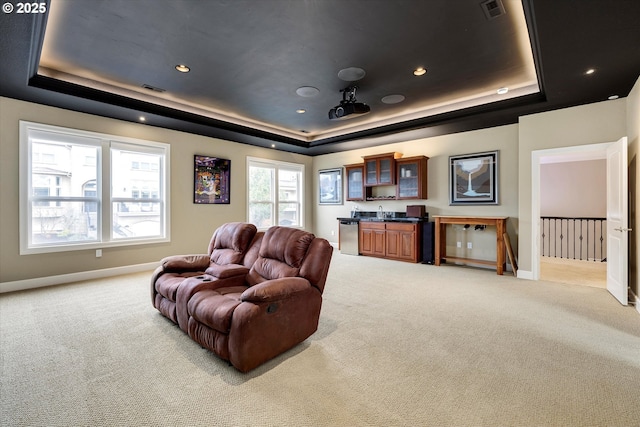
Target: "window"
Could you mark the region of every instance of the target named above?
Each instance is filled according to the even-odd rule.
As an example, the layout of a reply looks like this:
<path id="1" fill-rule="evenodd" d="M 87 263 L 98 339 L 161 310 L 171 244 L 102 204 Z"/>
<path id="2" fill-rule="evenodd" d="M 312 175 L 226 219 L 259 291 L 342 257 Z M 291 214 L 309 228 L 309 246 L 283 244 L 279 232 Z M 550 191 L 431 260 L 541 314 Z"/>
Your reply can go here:
<path id="1" fill-rule="evenodd" d="M 169 145 L 20 121 L 21 159 L 20 164 L 21 254 L 74 250 L 164 241 L 168 241 L 168 173 Z M 157 166 L 153 168 L 139 169 L 130 168 L 134 162 Z"/>
<path id="2" fill-rule="evenodd" d="M 254 158 L 248 158 L 248 221 L 254 224 L 260 229 L 265 229 L 275 225 L 298 227 L 303 227 L 303 216 L 302 203 L 304 199 L 303 188 L 304 165 L 291 163 L 279 162 Z"/>

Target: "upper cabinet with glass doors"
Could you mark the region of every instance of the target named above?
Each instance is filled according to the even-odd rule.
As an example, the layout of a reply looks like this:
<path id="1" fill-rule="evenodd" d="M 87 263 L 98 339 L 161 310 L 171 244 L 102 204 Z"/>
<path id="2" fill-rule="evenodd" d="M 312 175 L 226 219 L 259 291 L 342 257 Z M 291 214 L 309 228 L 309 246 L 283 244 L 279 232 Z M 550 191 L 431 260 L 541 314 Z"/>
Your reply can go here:
<path id="1" fill-rule="evenodd" d="M 427 199 L 427 156 L 416 156 L 404 158 L 398 153 L 388 153 L 384 154 L 364 157 L 364 164 L 357 164 L 345 165 L 347 180 L 346 201 L 373 201 L 393 199 L 397 200 L 408 199 Z M 395 194 L 391 194 L 387 189 L 394 191 L 387 186 L 395 186 Z M 379 192 L 376 190 L 386 190 Z"/>
<path id="2" fill-rule="evenodd" d="M 427 163 L 428 157 L 424 156 L 416 156 L 396 160 L 397 176 L 396 199 L 427 199 Z"/>
<path id="3" fill-rule="evenodd" d="M 365 173 L 365 186 L 395 185 L 396 181 L 396 159 L 402 156 L 398 153 L 387 153 L 383 154 L 364 157 Z"/>
<path id="4" fill-rule="evenodd" d="M 364 179 L 363 180 L 364 170 L 364 164 L 355 164 L 353 165 L 345 165 L 345 169 L 347 178 L 347 186 L 346 201 L 361 201 L 365 200 Z"/>

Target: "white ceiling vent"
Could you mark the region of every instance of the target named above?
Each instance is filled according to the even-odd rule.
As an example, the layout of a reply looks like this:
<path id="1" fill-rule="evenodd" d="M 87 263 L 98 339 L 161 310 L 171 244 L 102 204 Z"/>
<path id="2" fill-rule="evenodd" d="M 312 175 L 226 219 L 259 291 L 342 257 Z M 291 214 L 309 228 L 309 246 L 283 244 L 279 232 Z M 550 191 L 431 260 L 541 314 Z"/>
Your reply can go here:
<path id="1" fill-rule="evenodd" d="M 481 6 L 488 20 L 489 19 L 494 19 L 499 16 L 504 15 L 506 12 L 503 4 L 501 0 L 488 0 L 481 3 Z"/>

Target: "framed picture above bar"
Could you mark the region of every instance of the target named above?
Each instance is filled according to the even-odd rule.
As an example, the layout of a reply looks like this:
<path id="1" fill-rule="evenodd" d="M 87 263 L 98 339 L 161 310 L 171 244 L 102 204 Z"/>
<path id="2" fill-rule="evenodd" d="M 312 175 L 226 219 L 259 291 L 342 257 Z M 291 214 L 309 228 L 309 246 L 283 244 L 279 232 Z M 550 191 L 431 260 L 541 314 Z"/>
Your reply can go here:
<path id="1" fill-rule="evenodd" d="M 194 203 L 199 204 L 230 204 L 230 160 L 213 157 L 199 155 L 195 155 L 194 162 Z"/>
<path id="2" fill-rule="evenodd" d="M 343 204 L 343 199 L 342 168 L 337 168 L 333 169 L 319 170 L 319 204 Z"/>
<path id="3" fill-rule="evenodd" d="M 486 152 L 463 155 L 450 156 L 449 161 L 450 165 L 449 186 L 450 205 L 481 204 L 498 204 L 498 158 L 499 151 Z"/>

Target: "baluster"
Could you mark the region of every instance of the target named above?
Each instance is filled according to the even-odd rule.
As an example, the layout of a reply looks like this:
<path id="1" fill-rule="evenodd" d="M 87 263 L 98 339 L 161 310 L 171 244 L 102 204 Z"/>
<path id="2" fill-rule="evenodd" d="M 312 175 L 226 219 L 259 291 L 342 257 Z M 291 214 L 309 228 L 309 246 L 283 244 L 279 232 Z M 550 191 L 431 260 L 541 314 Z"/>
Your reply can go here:
<path id="1" fill-rule="evenodd" d="M 583 221 L 584 220 L 580 219 L 580 238 L 579 236 L 580 242 L 580 255 L 579 259 L 582 259 L 583 238 Z"/>
<path id="2" fill-rule="evenodd" d="M 563 258 L 563 241 L 564 237 L 563 232 L 563 223 L 564 221 L 561 217 L 560 222 L 560 258 Z"/>
<path id="3" fill-rule="evenodd" d="M 593 243 L 594 245 L 593 256 L 594 254 L 593 258 L 594 263 L 596 260 L 596 221 L 594 218 L 593 225 Z"/>
<path id="4" fill-rule="evenodd" d="M 573 258 L 575 261 L 576 257 L 575 251 L 576 251 L 575 245 L 576 243 L 576 234 L 575 230 L 576 220 L 574 219 L 572 220 L 573 224 Z"/>
<path id="5" fill-rule="evenodd" d="M 553 235 L 554 236 L 550 237 L 551 241 L 553 244 L 553 250 L 554 248 L 553 256 L 556 257 L 557 255 L 557 251 L 556 247 L 557 247 L 556 237 L 557 233 L 556 226 L 556 220 L 555 218 L 552 220 L 553 224 Z"/>
<path id="6" fill-rule="evenodd" d="M 601 246 L 600 258 L 601 262 L 605 260 L 606 257 L 605 256 L 603 246 L 604 237 L 603 226 L 604 221 L 600 220 L 600 248 Z"/>
<path id="7" fill-rule="evenodd" d="M 544 224 L 546 220 L 546 218 L 542 218 L 542 256 L 544 256 L 544 235 L 545 237 L 544 228 Z"/>

